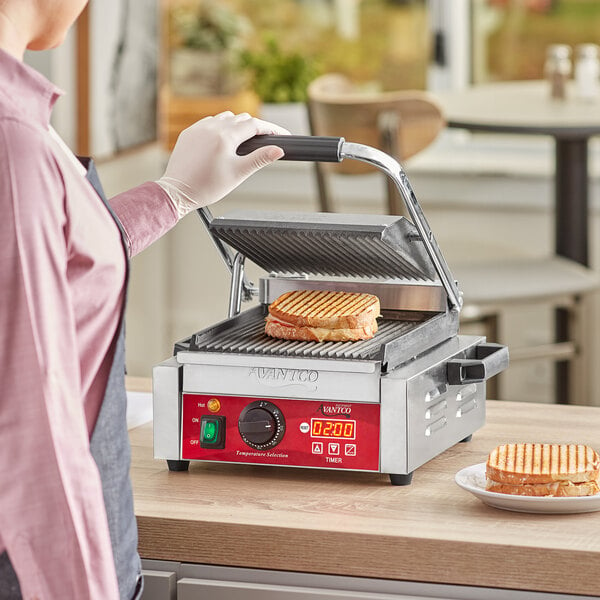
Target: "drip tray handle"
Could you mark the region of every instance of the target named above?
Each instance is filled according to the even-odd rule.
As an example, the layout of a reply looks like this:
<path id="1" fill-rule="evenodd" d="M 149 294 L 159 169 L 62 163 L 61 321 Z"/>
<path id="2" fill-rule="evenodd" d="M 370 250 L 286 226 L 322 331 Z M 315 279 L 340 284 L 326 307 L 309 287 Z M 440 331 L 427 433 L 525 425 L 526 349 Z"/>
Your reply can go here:
<path id="1" fill-rule="evenodd" d="M 448 383 L 452 385 L 461 385 L 461 384 L 482 382 L 505 370 L 508 366 L 509 362 L 509 354 L 508 347 L 500 344 L 492 343 L 484 343 L 477 346 L 476 351 L 475 359 L 454 359 L 447 362 L 447 375 Z"/>

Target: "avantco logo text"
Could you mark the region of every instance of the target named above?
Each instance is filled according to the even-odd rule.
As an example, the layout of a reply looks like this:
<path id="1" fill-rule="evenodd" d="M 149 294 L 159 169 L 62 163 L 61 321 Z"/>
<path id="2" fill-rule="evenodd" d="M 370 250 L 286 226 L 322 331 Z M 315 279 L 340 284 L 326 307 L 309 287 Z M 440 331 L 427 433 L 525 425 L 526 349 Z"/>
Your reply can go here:
<path id="1" fill-rule="evenodd" d="M 325 416 L 340 416 L 347 417 L 351 415 L 352 408 L 351 405 L 343 404 L 345 405 L 340 404 L 330 405 L 321 404 L 317 411 Z"/>
<path id="2" fill-rule="evenodd" d="M 262 367 L 251 367 L 248 376 L 255 378 L 259 383 L 269 385 L 275 387 L 281 387 L 291 385 L 300 385 L 314 390 L 319 377 L 318 371 L 306 369 L 293 369 Z"/>

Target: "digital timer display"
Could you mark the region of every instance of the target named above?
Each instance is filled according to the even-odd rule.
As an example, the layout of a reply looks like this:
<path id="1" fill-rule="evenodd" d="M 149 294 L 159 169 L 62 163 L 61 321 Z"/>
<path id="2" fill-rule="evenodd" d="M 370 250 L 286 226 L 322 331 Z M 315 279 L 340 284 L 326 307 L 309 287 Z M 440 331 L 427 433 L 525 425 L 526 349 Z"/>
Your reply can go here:
<path id="1" fill-rule="evenodd" d="M 322 438 L 339 438 L 351 440 L 355 439 L 356 431 L 356 421 L 352 420 L 313 419 L 311 421 L 311 437 Z"/>

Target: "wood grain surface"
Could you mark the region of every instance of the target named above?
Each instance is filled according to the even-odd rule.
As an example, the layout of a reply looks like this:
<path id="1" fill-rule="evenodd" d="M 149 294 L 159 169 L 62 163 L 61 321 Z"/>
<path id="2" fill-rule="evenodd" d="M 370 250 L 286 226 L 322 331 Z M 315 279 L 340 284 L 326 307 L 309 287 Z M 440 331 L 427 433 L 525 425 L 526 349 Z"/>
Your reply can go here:
<path id="1" fill-rule="evenodd" d="M 453 447 L 417 470 L 410 487 L 392 487 L 384 474 L 204 463 L 192 463 L 189 472 L 170 473 L 165 462 L 152 459 L 152 424 L 132 430 L 132 474 L 141 556 L 148 558 L 223 565 L 417 581 L 596 595 L 598 586 L 594 576 L 600 566 L 600 513 L 545 515 L 514 513 L 489 507 L 454 484 L 454 475 L 461 468 L 484 461 L 493 447 L 499 443 L 524 441 L 579 442 L 600 449 L 600 408 L 488 401 L 487 425 L 473 435 L 473 441 Z"/>

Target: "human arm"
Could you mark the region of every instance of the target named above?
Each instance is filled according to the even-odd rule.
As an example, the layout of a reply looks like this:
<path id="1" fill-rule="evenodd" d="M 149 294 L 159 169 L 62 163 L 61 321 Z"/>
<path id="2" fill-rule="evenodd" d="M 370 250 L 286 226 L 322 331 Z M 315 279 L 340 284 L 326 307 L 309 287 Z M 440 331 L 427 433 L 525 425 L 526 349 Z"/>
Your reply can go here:
<path id="1" fill-rule="evenodd" d="M 245 156 L 237 155 L 236 150 L 243 141 L 260 134 L 287 134 L 286 130 L 275 125 L 252 117 L 246 113 L 235 115 L 228 111 L 198 121 L 181 133 L 169 160 L 165 173 L 157 182 L 147 183 L 117 196 L 110 201 L 125 230 L 131 256 L 135 255 L 167 231 L 183 216 L 194 209 L 209 205 L 221 199 L 256 171 L 282 157 L 284 152 L 276 146 L 265 146 Z"/>

